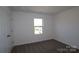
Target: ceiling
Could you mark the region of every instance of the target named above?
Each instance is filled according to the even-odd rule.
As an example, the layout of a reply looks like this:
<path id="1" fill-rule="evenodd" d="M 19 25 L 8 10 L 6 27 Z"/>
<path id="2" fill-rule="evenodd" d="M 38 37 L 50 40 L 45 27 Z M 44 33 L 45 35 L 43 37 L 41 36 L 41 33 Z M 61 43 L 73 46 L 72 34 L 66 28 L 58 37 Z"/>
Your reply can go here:
<path id="1" fill-rule="evenodd" d="M 11 7 L 10 7 L 12 11 L 21 11 L 28 12 L 32 12 L 45 13 L 52 13 L 53 14 L 61 12 L 68 9 L 72 8 L 72 6 L 13 6 Z"/>

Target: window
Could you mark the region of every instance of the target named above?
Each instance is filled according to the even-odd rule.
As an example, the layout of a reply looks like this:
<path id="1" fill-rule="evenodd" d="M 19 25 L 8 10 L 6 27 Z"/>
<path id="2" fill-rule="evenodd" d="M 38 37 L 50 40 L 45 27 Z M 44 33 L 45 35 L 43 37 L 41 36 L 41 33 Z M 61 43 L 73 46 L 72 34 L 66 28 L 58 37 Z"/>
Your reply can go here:
<path id="1" fill-rule="evenodd" d="M 43 20 L 39 18 L 34 18 L 34 34 L 42 34 L 43 32 L 42 27 L 43 29 L 43 21 L 42 23 Z"/>

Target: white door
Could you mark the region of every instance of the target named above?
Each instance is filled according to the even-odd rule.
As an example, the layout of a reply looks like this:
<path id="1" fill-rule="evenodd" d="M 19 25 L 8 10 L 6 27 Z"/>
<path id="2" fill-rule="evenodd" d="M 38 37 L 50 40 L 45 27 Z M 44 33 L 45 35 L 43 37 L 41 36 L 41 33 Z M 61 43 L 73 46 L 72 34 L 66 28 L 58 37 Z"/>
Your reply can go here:
<path id="1" fill-rule="evenodd" d="M 9 10 L 7 7 L 0 7 L 0 52 L 9 52 L 11 47 L 11 39 L 8 37 L 7 37 L 10 33 L 10 23 Z"/>

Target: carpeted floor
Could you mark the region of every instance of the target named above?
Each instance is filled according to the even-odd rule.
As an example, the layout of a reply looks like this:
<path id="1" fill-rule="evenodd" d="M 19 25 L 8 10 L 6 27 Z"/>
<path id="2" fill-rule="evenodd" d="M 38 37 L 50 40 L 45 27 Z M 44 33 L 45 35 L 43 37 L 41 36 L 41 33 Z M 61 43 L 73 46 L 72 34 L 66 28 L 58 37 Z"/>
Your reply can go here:
<path id="1" fill-rule="evenodd" d="M 14 46 L 11 52 L 14 53 L 55 53 L 64 52 L 71 53 L 72 50 L 72 52 L 79 52 L 78 50 L 72 49 L 71 50 L 71 51 L 69 49 L 71 48 L 68 49 L 66 49 L 66 46 L 69 46 L 53 39 L 52 39 L 50 40 L 49 40 L 38 42 L 27 44 L 22 45 Z"/>

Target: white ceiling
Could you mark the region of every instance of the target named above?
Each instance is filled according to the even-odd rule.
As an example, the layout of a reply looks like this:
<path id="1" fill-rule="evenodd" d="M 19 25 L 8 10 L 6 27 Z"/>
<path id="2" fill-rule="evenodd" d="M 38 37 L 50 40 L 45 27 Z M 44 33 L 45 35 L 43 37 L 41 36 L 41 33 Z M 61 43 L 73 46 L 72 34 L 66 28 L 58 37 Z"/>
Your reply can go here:
<path id="1" fill-rule="evenodd" d="M 52 13 L 52 14 L 61 12 L 68 9 L 72 8 L 72 6 L 14 6 L 10 8 L 12 9 L 10 10 L 15 11 L 20 11 L 33 12 L 46 13 Z"/>

